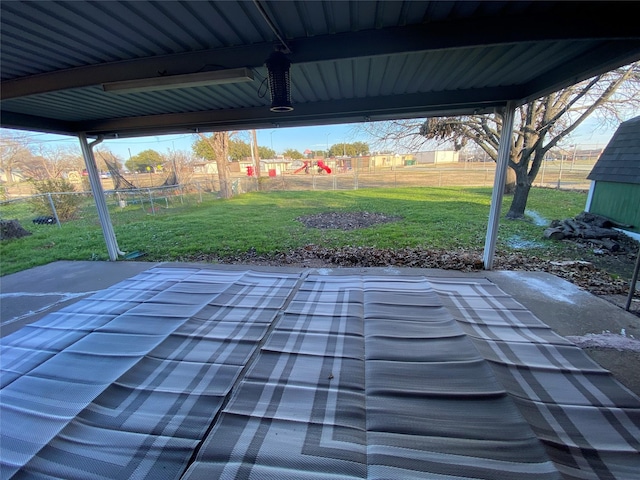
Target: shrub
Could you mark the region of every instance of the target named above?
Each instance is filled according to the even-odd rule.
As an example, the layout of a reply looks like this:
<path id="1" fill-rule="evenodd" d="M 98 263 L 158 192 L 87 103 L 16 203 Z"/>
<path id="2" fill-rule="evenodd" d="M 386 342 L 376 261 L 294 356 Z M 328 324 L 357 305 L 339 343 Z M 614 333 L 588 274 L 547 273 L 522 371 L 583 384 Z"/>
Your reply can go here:
<path id="1" fill-rule="evenodd" d="M 83 201 L 82 195 L 71 194 L 76 191 L 74 185 L 66 179 L 60 178 L 54 178 L 41 181 L 33 181 L 33 187 L 35 192 L 40 195 L 32 198 L 30 202 L 35 212 L 41 215 L 51 215 L 52 213 L 48 193 L 57 195 L 51 195 L 58 218 L 61 222 L 74 219 Z"/>

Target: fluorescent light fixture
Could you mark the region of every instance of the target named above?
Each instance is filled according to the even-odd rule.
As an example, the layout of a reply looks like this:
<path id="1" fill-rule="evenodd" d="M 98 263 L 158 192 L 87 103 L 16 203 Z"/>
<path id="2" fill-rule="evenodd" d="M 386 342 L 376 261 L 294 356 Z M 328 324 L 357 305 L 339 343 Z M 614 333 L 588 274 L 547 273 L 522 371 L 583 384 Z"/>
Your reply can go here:
<path id="1" fill-rule="evenodd" d="M 232 69 L 177 75 L 171 75 L 140 79 L 106 83 L 102 85 L 104 91 L 119 94 L 156 91 L 163 90 L 186 88 L 232 83 L 250 82 L 254 79 L 252 71 L 247 68 Z"/>

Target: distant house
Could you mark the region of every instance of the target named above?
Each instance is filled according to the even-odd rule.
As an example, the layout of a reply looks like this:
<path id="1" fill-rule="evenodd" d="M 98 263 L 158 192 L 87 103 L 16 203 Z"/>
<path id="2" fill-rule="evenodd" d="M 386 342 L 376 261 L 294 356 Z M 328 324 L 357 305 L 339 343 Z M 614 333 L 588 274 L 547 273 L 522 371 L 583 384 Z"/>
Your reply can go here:
<path id="1" fill-rule="evenodd" d="M 640 235 L 640 116 L 621 124 L 587 178 L 592 181 L 585 210 L 597 214 L 602 215 L 622 224 L 633 225 L 628 230 Z"/>
<path id="2" fill-rule="evenodd" d="M 459 161 L 459 152 L 455 151 L 441 150 L 437 150 L 435 151 L 431 151 L 419 152 L 415 154 L 415 159 L 417 164 L 430 164 L 451 163 L 455 163 Z"/>
<path id="3" fill-rule="evenodd" d="M 27 179 L 20 169 L 11 170 L 11 172 L 9 175 L 4 169 L 0 168 L 0 183 L 4 183 L 4 182 L 8 183 L 19 182 L 27 180 Z"/>
<path id="4" fill-rule="evenodd" d="M 201 174 L 217 174 L 217 166 L 215 162 L 205 161 L 204 160 L 199 162 L 195 162 L 192 164 L 193 172 Z"/>
<path id="5" fill-rule="evenodd" d="M 271 175 L 269 176 L 279 175 L 291 169 L 292 160 L 284 160 L 284 158 L 277 158 L 275 159 L 260 159 L 260 175 Z M 239 165 L 238 171 L 248 175 L 250 166 L 253 169 L 255 165 L 255 161 L 248 157 L 236 162 L 231 162 Z"/>

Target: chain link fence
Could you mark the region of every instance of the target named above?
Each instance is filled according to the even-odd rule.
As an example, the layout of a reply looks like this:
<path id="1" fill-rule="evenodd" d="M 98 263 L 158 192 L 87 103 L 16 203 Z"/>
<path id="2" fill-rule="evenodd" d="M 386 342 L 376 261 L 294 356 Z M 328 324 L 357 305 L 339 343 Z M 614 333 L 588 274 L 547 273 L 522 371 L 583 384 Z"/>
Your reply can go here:
<path id="1" fill-rule="evenodd" d="M 233 191 L 245 192 L 258 190 L 269 191 L 319 190 L 324 191 L 370 188 L 417 187 L 457 187 L 461 186 L 480 187 L 493 187 L 495 171 L 495 162 L 489 162 L 474 162 L 444 165 L 385 167 L 371 167 L 344 171 L 334 170 L 332 174 L 316 173 L 313 168 L 309 174 L 288 172 L 274 176 L 249 177 L 237 178 Z M 533 186 L 568 190 L 589 190 L 590 182 L 587 177 L 595 163 L 595 159 L 591 161 L 574 162 L 557 160 L 545 161 L 535 181 Z"/>
<path id="2" fill-rule="evenodd" d="M 81 229 L 83 225 L 99 226 L 99 219 L 92 192 L 57 192 L 11 198 L 0 201 L 0 220 L 17 220 L 24 229 L 32 232 L 44 228 L 61 228 L 70 220 L 76 228 Z M 179 185 L 150 188 L 105 191 L 105 198 L 113 224 L 131 223 L 152 216 L 173 214 L 209 199 L 218 199 L 219 186 L 210 182 L 201 182 Z"/>
<path id="3" fill-rule="evenodd" d="M 422 166 L 418 165 L 388 168 L 370 167 L 335 171 L 331 174 L 318 173 L 312 168 L 309 173 L 284 172 L 277 175 L 256 177 L 238 176 L 231 178 L 229 186 L 233 195 L 257 191 L 336 190 L 354 190 L 366 188 L 419 187 L 492 187 L 496 165 L 492 162 L 469 162 L 460 164 Z M 216 175 L 203 175 L 195 181 L 186 184 L 148 188 L 104 191 L 111 218 L 114 226 L 145 219 L 151 216 L 178 214 L 184 209 L 209 200 L 219 198 L 220 185 Z M 26 195 L 19 190 L 13 190 L 21 192 L 17 198 L 11 198 L 11 193 L 6 191 L 0 205 L 0 220 L 17 220 L 26 229 L 32 231 L 41 228 L 60 228 L 71 219 L 78 229 L 85 225 L 100 225 L 92 192 L 51 193 L 36 195 Z M 533 185 L 540 187 L 579 190 L 588 190 L 590 182 L 586 178 L 596 160 L 588 162 L 545 161 Z"/>

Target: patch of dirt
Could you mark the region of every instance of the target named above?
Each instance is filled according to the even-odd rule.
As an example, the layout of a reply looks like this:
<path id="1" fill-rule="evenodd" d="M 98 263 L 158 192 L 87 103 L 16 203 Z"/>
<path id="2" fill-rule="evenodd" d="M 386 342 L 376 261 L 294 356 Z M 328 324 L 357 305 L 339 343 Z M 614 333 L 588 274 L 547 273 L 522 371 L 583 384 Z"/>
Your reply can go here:
<path id="1" fill-rule="evenodd" d="M 270 255 L 259 255 L 253 249 L 243 254 L 228 256 L 202 255 L 182 259 L 186 261 L 201 261 L 217 263 L 245 264 L 318 268 L 347 267 L 403 267 L 448 269 L 466 272 L 483 270 L 482 251 L 470 249 L 450 250 L 406 247 L 395 249 L 383 249 L 371 247 L 356 247 L 348 246 L 333 248 L 310 244 L 303 247 Z M 601 251 L 596 245 L 571 243 L 567 245 L 569 258 L 554 260 L 545 259 L 520 253 L 496 252 L 494 266 L 495 270 L 518 270 L 547 272 L 562 278 L 592 293 L 623 307 L 626 300 L 639 243 L 624 235 L 620 242 L 622 247 L 620 252 Z M 309 228 L 350 230 L 399 220 L 401 218 L 366 212 L 330 212 L 303 217 L 297 219 Z M 636 291 L 630 311 L 640 317 L 640 291 Z"/>
<path id="2" fill-rule="evenodd" d="M 0 220 L 0 240 L 22 238 L 22 237 L 31 235 L 31 232 L 24 229 L 21 225 L 18 220 Z"/>
<path id="3" fill-rule="evenodd" d="M 616 240 L 620 246 L 620 250 L 616 252 L 611 252 L 593 243 L 586 239 L 570 240 L 562 240 L 573 257 L 592 263 L 597 267 L 619 277 L 629 280 L 632 276 L 636 257 L 638 254 L 639 243 L 627 235 L 620 235 Z"/>
<path id="4" fill-rule="evenodd" d="M 300 217 L 299 216 L 296 220 L 302 223 L 309 228 L 350 230 L 369 227 L 374 225 L 393 222 L 401 220 L 401 217 L 395 216 L 388 216 L 383 214 L 366 212 L 325 212 L 318 214 Z"/>

